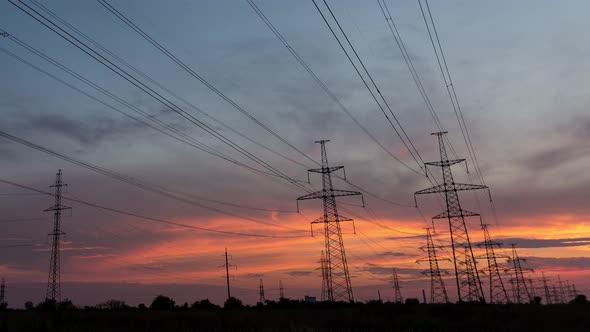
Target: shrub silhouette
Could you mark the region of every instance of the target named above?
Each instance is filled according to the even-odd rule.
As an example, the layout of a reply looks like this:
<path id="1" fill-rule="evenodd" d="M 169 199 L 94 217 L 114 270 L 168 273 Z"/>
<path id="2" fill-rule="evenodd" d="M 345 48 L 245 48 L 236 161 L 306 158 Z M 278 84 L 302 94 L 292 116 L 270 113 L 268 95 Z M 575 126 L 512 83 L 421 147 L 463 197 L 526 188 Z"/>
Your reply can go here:
<path id="1" fill-rule="evenodd" d="M 155 310 L 173 310 L 175 307 L 175 301 L 171 298 L 166 296 L 160 295 L 159 295 L 155 297 L 150 306 L 150 309 Z"/>
<path id="2" fill-rule="evenodd" d="M 229 297 L 224 304 L 224 309 L 242 309 L 244 306 L 241 300 L 238 299 L 233 297 Z"/>

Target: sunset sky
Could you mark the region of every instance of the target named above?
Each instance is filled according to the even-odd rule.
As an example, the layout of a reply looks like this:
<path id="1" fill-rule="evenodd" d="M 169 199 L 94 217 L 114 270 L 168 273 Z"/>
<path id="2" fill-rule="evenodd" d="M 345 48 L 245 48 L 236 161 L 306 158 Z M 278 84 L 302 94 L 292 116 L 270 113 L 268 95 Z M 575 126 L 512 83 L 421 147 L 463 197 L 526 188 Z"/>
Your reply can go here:
<path id="1" fill-rule="evenodd" d="M 217 201 L 196 200 L 204 205 L 228 212 L 224 214 L 174 200 L 97 173 L 0 137 L 1 179 L 47 191 L 60 168 L 68 185 L 65 196 L 162 220 L 225 231 L 276 236 L 262 238 L 213 233 L 118 214 L 66 201 L 73 209 L 63 214 L 62 295 L 78 304 L 95 304 L 115 297 L 131 304 L 149 303 L 156 294 L 166 294 L 181 303 L 207 298 L 219 304 L 225 299 L 224 248 L 232 255 L 231 285 L 235 295 L 251 305 L 257 301 L 259 279 L 263 279 L 268 299 L 277 299 L 280 279 L 288 297 L 320 296 L 319 260 L 324 236 L 309 237 L 310 222 L 322 214 L 321 200 L 300 202 L 300 214 L 295 199 L 305 193 L 180 142 L 111 109 L 15 58 L 19 58 L 96 98 L 129 113 L 135 113 L 65 73 L 6 37 L 0 37 L 0 130 L 62 154 L 179 192 Z M 590 122 L 588 85 L 590 48 L 587 20 L 590 4 L 585 1 L 452 1 L 429 3 L 485 182 L 490 187 L 497 213 L 495 217 L 486 192 L 462 194 L 464 209 L 481 212 L 493 237 L 506 245 L 498 253 L 507 254 L 513 242 L 537 279 L 544 275 L 575 283 L 578 290 L 590 296 L 590 216 L 587 197 L 590 192 Z M 341 214 L 355 218 L 356 235 L 351 223 L 343 223 L 344 240 L 356 300 L 392 298 L 391 268 L 397 268 L 404 297 L 419 297 L 430 281 L 419 273 L 428 266 L 414 262 L 426 254 L 418 249 L 425 244 L 424 228 L 430 225 L 430 217 L 442 211 L 435 196 L 417 198 L 424 219 L 414 205 L 413 192 L 432 186 L 425 177 L 406 168 L 377 145 L 323 91 L 245 1 L 108 1 L 116 8 L 225 95 L 304 154 L 320 161 L 320 148 L 314 141 L 326 138 L 330 165 L 344 165 L 348 181 L 366 190 L 364 209 L 357 198 L 343 198 Z M 43 6 L 163 86 L 215 118 L 217 123 L 150 83 L 159 92 L 260 159 L 293 179 L 307 181 L 306 169 L 318 166 L 266 131 L 159 52 L 96 1 L 39 1 Z M 254 0 L 274 26 L 355 118 L 393 154 L 415 170 L 418 166 L 390 127 L 311 1 Z M 424 161 L 439 160 L 437 140 L 429 134 L 437 130 L 376 1 L 327 1 Z M 51 197 L 0 183 L 0 274 L 7 282 L 7 301 L 13 308 L 44 299 L 50 251 L 52 215 L 43 211 L 54 203 Z M 122 79 L 5 0 L 0 3 L 0 28 L 148 114 L 249 167 L 260 167 Z M 386 1 L 419 76 L 459 157 L 469 158 L 416 0 Z M 451 244 L 446 220 L 437 220 L 435 239 L 442 246 Z M 472 160 L 469 176 L 459 164 L 453 169 L 457 182 L 477 183 Z M 483 239 L 477 218 L 467 222 L 474 244 Z M 302 184 L 312 191 L 322 187 L 319 175 L 311 173 L 311 184 Z M 345 182 L 334 178 L 337 189 L 357 190 Z M 456 296 L 450 276 L 446 282 L 453 300 Z M 42 12 L 33 0 L 22 0 L 32 8 Z M 431 168 L 440 179 L 440 170 Z"/>

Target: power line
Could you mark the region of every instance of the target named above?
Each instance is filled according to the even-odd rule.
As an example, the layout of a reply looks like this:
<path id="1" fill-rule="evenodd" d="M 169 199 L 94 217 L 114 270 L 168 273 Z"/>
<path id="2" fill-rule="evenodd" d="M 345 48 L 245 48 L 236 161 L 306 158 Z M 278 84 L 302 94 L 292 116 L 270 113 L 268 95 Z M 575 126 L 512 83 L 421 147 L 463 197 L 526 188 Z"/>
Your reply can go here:
<path id="1" fill-rule="evenodd" d="M 263 123 L 214 86 L 198 73 L 177 57 L 133 22 L 127 17 L 110 4 L 104 0 L 96 0 L 105 8 L 142 37 L 151 44 L 163 54 L 169 58 L 188 73 L 202 83 L 212 91 L 263 129 L 300 154 L 314 163 L 317 162 Z"/>
<path id="2" fill-rule="evenodd" d="M 218 139 L 230 147 L 268 170 L 289 180 L 295 185 L 305 189 L 305 187 L 301 185 L 296 181 L 249 152 L 202 121 L 196 118 L 174 103 L 151 88 L 126 71 L 109 60 L 83 42 L 78 39 L 46 17 L 20 0 L 17 0 L 38 16 L 36 16 L 11 0 L 9 2 L 31 17 L 98 62 L 151 97 L 155 99 L 163 105 L 198 127 L 202 129 L 217 139 Z M 53 25 L 55 28 L 51 27 L 49 24 Z"/>
<path id="3" fill-rule="evenodd" d="M 36 5 L 51 16 L 74 31 L 95 46 L 115 59 L 140 76 L 182 102 L 194 110 L 202 114 L 212 120 L 217 124 L 231 131 L 237 135 L 262 148 L 295 164 L 305 167 L 307 166 L 292 158 L 286 156 L 272 149 L 267 146 L 252 139 L 228 125 L 196 106 L 186 99 L 180 96 L 171 90 L 155 80 L 117 55 L 77 28 L 53 12 L 38 1 L 34 0 L 30 0 Z"/>
<path id="4" fill-rule="evenodd" d="M 138 108 L 84 77 L 17 38 L 12 35 L 8 35 L 8 38 L 12 40 L 20 46 L 24 48 L 82 82 L 103 94 L 160 126 L 171 131 L 172 133 L 166 131 L 107 103 L 48 72 L 17 55 L 1 47 L 0 51 L 22 63 L 42 73 L 66 86 L 107 107 L 129 118 L 191 147 L 210 154 L 262 176 L 274 182 L 283 183 L 274 177 L 282 178 L 282 176 L 270 173 L 250 166 L 236 160 L 222 153 L 211 147 L 197 141 L 193 138 L 170 125 L 152 116 L 146 112 Z M 293 185 L 289 182 L 286 182 L 287 185 Z"/>
<path id="5" fill-rule="evenodd" d="M 474 165 L 480 181 L 485 186 L 485 182 L 475 152 L 475 150 L 466 125 L 463 114 L 456 92 L 442 47 L 429 5 L 428 0 L 424 0 L 427 8 L 428 14 L 432 27 L 432 33 L 421 1 L 418 0 L 422 16 L 427 29 L 430 41 L 436 56 L 438 65 L 441 73 L 454 111 L 462 133 L 468 152 Z M 436 38 L 436 46 L 434 40 Z"/>
<path id="6" fill-rule="evenodd" d="M 226 231 L 215 229 L 202 227 L 180 223 L 157 218 L 147 216 L 114 208 L 109 207 L 69 197 L 62 197 L 62 199 L 98 209 L 116 213 L 119 214 L 159 223 L 190 229 L 217 233 L 231 235 L 252 237 L 271 238 L 305 238 L 308 236 L 290 236 L 272 235 Z M 50 196 L 54 196 L 54 194 L 28 186 L 0 178 L 0 182 L 20 188 L 30 190 L 42 194 Z"/>
<path id="7" fill-rule="evenodd" d="M 255 4 L 253 0 L 246 0 L 255 12 L 262 20 L 265 24 L 281 42 L 287 49 L 290 53 L 312 78 L 322 89 L 339 107 L 363 132 L 384 151 L 397 161 L 399 162 L 405 167 L 413 171 L 414 170 L 397 157 L 378 140 L 366 127 L 362 125 L 342 103 L 339 99 L 317 75 L 289 43 L 286 39 L 271 22 L 260 8 Z"/>
<path id="8" fill-rule="evenodd" d="M 60 159 L 85 168 L 123 182 L 152 192 L 178 201 L 203 208 L 208 210 L 261 224 L 282 228 L 306 232 L 306 230 L 301 230 L 282 225 L 279 225 L 239 215 L 218 208 L 207 206 L 190 198 L 202 199 L 193 195 L 184 193 L 179 193 L 165 187 L 132 177 L 127 176 L 97 165 L 92 164 L 60 153 L 17 137 L 0 130 L 0 137 L 5 138 Z"/>
<path id="9" fill-rule="evenodd" d="M 330 7 L 325 0 L 323 0 L 324 4 L 328 10 L 332 18 L 351 49 L 360 65 L 371 82 L 374 88 L 399 128 L 398 130 L 387 114 L 384 107 L 383 107 L 356 65 L 325 16 L 317 4 L 315 0 L 312 0 L 319 13 L 350 62 L 375 101 L 393 129 L 417 164 L 421 170 L 422 166 L 418 158 L 423 162 L 413 143 L 407 134 L 405 130 L 393 112 L 387 101 L 384 97 L 376 83 L 345 32 Z M 420 172 L 413 170 L 417 173 L 420 174 Z"/>

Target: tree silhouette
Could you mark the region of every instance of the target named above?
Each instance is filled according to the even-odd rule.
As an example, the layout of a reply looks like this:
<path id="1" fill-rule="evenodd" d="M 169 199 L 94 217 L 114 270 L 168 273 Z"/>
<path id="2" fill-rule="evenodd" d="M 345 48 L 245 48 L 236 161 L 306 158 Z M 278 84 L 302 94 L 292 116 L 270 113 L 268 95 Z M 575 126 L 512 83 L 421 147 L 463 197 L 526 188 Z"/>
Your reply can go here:
<path id="1" fill-rule="evenodd" d="M 150 306 L 150 309 L 155 310 L 173 310 L 175 307 L 175 301 L 171 298 L 166 296 L 160 295 L 159 295 L 155 297 Z"/>

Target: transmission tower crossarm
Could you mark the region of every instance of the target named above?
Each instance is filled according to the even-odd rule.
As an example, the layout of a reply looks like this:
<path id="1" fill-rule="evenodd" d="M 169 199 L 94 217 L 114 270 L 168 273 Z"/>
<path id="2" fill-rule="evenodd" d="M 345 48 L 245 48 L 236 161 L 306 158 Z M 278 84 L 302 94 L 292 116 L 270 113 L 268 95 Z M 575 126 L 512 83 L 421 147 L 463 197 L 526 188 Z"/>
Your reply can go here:
<path id="1" fill-rule="evenodd" d="M 342 169 L 345 167 L 343 166 L 335 166 L 331 167 L 319 168 L 312 169 L 308 169 L 308 172 L 319 173 L 323 173 L 321 174 L 327 173 L 331 173 L 337 170 Z"/>
<path id="2" fill-rule="evenodd" d="M 445 219 L 451 217 L 451 218 L 458 217 L 463 217 L 480 216 L 480 214 L 478 213 L 465 210 L 461 210 L 459 211 L 455 211 L 455 213 L 453 213 L 449 214 L 449 211 L 444 211 L 433 217 L 431 218 L 434 219 Z"/>
<path id="3" fill-rule="evenodd" d="M 415 192 L 415 195 L 426 194 L 437 193 L 441 193 L 453 191 L 479 190 L 480 189 L 488 189 L 488 187 L 484 185 L 469 184 L 457 183 L 451 184 L 440 184 L 432 187 Z"/>
<path id="4" fill-rule="evenodd" d="M 334 196 L 332 197 L 353 196 L 362 195 L 362 193 L 357 191 L 343 190 L 336 189 L 333 189 L 329 190 L 322 190 L 311 193 L 297 198 L 297 200 L 301 200 L 320 199 L 325 197 Z"/>
<path id="5" fill-rule="evenodd" d="M 427 165 L 432 166 L 444 167 L 454 165 L 465 161 L 465 159 L 454 159 L 452 160 L 434 161 L 430 162 L 426 162 L 423 164 Z"/>

